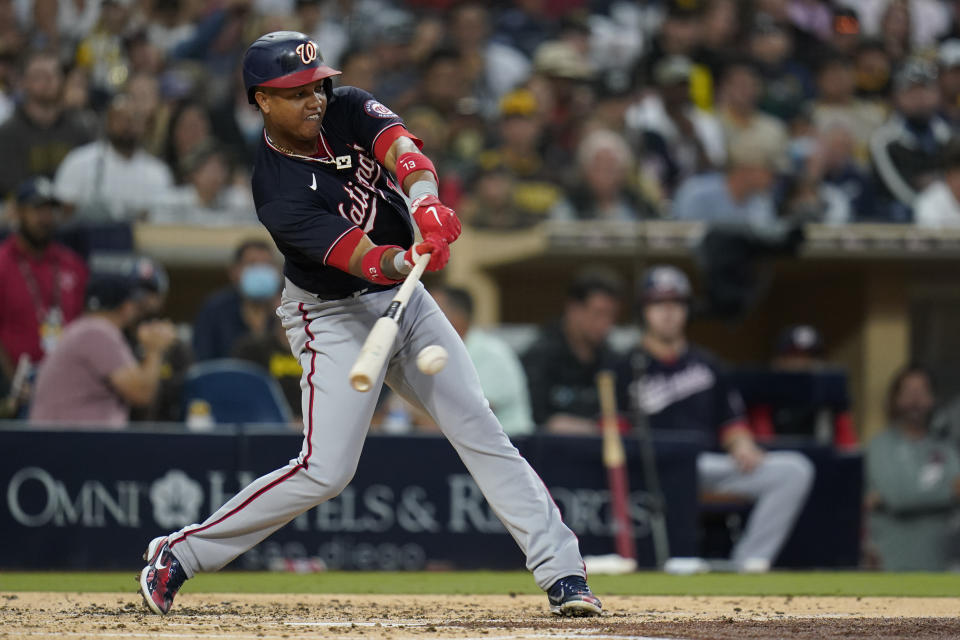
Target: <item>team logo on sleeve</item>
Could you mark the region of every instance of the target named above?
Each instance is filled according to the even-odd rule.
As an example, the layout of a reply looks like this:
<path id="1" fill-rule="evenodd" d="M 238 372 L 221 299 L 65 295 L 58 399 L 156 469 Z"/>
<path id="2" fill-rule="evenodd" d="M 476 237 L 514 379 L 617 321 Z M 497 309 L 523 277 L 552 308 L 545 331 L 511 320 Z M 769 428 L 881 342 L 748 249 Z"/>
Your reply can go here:
<path id="1" fill-rule="evenodd" d="M 375 100 L 372 99 L 365 102 L 364 109 L 368 115 L 379 118 L 393 118 L 398 116 L 383 104 Z"/>

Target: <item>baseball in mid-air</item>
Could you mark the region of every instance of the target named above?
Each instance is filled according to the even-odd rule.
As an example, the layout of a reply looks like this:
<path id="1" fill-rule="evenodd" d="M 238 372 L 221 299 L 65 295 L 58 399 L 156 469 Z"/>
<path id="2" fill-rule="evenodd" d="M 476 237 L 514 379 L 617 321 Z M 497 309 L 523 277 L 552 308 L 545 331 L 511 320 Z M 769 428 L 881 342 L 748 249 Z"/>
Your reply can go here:
<path id="1" fill-rule="evenodd" d="M 448 353 L 445 348 L 439 345 L 430 345 L 421 349 L 416 358 L 416 363 L 419 370 L 423 373 L 429 375 L 434 375 L 443 369 L 447 362 L 448 358 Z"/>

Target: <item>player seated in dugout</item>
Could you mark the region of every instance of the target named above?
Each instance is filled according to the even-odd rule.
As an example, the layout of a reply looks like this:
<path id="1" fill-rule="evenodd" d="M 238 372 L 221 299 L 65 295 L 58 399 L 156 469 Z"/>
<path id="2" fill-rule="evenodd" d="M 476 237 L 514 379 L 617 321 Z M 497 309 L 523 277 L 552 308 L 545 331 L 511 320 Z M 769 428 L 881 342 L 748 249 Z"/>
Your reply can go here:
<path id="1" fill-rule="evenodd" d="M 713 356 L 687 341 L 686 332 L 692 289 L 685 274 L 672 266 L 653 266 L 645 273 L 639 292 L 643 326 L 642 340 L 617 367 L 621 407 L 628 407 L 653 430 L 699 432 L 708 449 L 697 458 L 697 472 L 701 493 L 722 493 L 742 496 L 755 502 L 744 533 L 734 547 L 731 559 L 738 569 L 745 571 L 766 571 L 772 566 L 805 503 L 814 478 L 814 466 L 803 454 L 788 451 L 766 452 L 757 446 L 748 426 L 743 402 L 725 370 Z"/>
<path id="2" fill-rule="evenodd" d="M 829 365 L 824 359 L 823 339 L 818 330 L 811 325 L 794 325 L 785 328 L 777 339 L 770 368 L 755 370 L 739 370 L 733 373 L 733 383 L 743 396 L 747 406 L 751 430 L 758 441 L 768 442 L 780 437 L 797 438 L 848 450 L 858 447 L 858 441 L 851 414 L 846 373 L 841 369 Z"/>
<path id="3" fill-rule="evenodd" d="M 623 286 L 618 275 L 605 269 L 587 268 L 570 283 L 561 318 L 544 326 L 534 343 L 522 357 L 529 387 L 534 420 L 542 431 L 558 434 L 577 435 L 598 433 L 599 402 L 596 385 L 596 373 L 609 367 L 618 359 L 607 341 L 618 315 Z"/>

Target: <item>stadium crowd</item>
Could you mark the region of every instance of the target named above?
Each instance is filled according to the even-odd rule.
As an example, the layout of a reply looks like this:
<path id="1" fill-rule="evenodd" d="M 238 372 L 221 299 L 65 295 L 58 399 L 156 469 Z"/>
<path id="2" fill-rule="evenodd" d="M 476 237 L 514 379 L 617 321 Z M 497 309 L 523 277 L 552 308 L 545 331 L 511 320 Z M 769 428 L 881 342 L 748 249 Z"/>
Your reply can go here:
<path id="1" fill-rule="evenodd" d="M 0 7 L 0 197 L 8 201 L 25 178 L 41 174 L 54 180 L 57 196 L 76 220 L 146 220 L 159 224 L 228 225 L 256 221 L 246 179 L 261 123 L 242 91 L 238 64 L 246 45 L 263 32 L 284 28 L 313 34 L 328 64 L 344 71 L 338 81 L 371 91 L 402 116 L 437 161 L 445 198 L 474 226 L 512 230 L 546 220 L 674 218 L 770 225 L 793 215 L 833 223 L 866 221 L 911 222 L 927 226 L 960 225 L 959 150 L 950 144 L 960 119 L 960 13 L 945 0 L 664 0 L 657 2 L 550 0 L 482 2 L 358 0 L 3 0 Z"/>
<path id="2" fill-rule="evenodd" d="M 286 28 L 312 34 L 328 64 L 343 71 L 337 82 L 367 89 L 402 116 L 438 167 L 442 198 L 475 228 L 510 231 L 553 220 L 694 220 L 770 229 L 797 222 L 883 222 L 960 228 L 960 3 L 941 0 L 520 0 L 509 2 L 426 0 L 0 0 L 0 206 L 9 235 L 0 248 L 0 373 L 24 398 L 32 390 L 31 419 L 39 423 L 84 419 L 84 399 L 59 393 L 67 387 L 99 406 L 102 426 L 124 426 L 132 408 L 134 419 L 188 420 L 178 391 L 190 362 L 232 357 L 257 362 L 279 382 L 295 418 L 299 412 L 299 370 L 273 312 L 283 277 L 271 246 L 252 240 L 236 248 L 228 287 L 208 297 L 185 341 L 161 317 L 167 285 L 162 266 L 138 257 L 122 264 L 92 265 L 53 240 L 58 224 L 136 223 L 215 226 L 256 224 L 248 172 L 261 132 L 260 115 L 248 104 L 238 69 L 243 51 L 261 33 Z M 622 284 L 597 273 L 572 284 L 562 318 L 544 329 L 522 359 L 494 336 L 470 327 L 472 302 L 466 292 L 448 287 L 434 292 L 476 361 L 485 391 L 509 433 L 594 433 L 598 411 L 593 375 L 615 361 L 623 368 L 622 406 L 639 406 L 655 428 L 683 427 L 704 432 L 721 454 L 697 469 L 703 485 L 756 497 L 759 515 L 746 536 L 782 543 L 813 479 L 803 457 L 765 455 L 755 443 L 776 435 L 803 434 L 846 450 L 858 446 L 845 388 L 814 409 L 742 401 L 722 367 L 683 339 L 690 288 L 683 274 L 661 271 L 637 294 L 648 332 L 630 354 L 615 354 L 607 341 L 620 312 Z M 960 427 L 949 407 L 935 418 L 932 378 L 913 366 L 891 383 L 890 426 L 867 449 L 867 496 L 874 546 L 883 567 L 944 568 L 949 519 L 960 495 L 959 451 L 937 435 L 955 439 Z M 772 357 L 785 376 L 822 370 L 822 339 L 813 327 L 786 327 Z M 430 427 L 428 420 L 386 400 L 377 424 L 387 432 Z M 680 371 L 691 387 L 680 393 L 661 381 Z M 23 384 L 22 361 L 40 368 L 33 384 Z M 19 397 L 9 397 L 2 411 L 16 415 Z M 902 560 L 906 546 L 928 554 Z M 764 549 L 767 567 L 778 549 Z M 919 534 L 929 543 L 905 544 Z M 776 532 L 759 529 L 776 519 Z"/>

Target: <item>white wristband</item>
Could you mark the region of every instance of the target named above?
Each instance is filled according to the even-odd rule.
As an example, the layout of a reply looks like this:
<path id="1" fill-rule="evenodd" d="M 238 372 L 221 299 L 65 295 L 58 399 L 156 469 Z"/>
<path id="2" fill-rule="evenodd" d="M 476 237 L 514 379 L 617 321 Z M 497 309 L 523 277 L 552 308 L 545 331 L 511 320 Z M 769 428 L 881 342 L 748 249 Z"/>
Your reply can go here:
<path id="1" fill-rule="evenodd" d="M 419 180 L 411 185 L 408 196 L 411 203 L 422 197 L 428 195 L 438 197 L 438 187 L 433 181 L 425 180 Z"/>
<path id="2" fill-rule="evenodd" d="M 405 276 L 411 272 L 412 266 L 406 261 L 405 256 L 406 252 L 400 251 L 394 255 L 394 269 L 400 274 Z"/>

